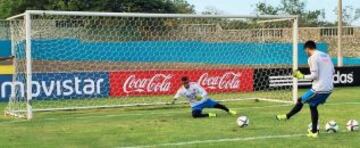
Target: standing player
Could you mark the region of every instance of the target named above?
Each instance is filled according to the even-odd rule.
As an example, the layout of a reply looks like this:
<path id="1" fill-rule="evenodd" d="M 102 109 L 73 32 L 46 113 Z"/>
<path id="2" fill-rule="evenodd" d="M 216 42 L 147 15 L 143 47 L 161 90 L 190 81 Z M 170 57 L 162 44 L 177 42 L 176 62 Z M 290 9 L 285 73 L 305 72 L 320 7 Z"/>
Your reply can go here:
<path id="1" fill-rule="evenodd" d="M 317 107 L 321 104 L 325 103 L 327 99 L 330 95 L 333 89 L 333 82 L 334 66 L 329 55 L 320 51 L 316 50 L 316 43 L 313 41 L 307 41 L 304 46 L 305 51 L 309 57 L 308 62 L 310 69 L 311 75 L 304 75 L 298 70 L 293 73 L 293 76 L 298 79 L 312 80 L 312 88 L 306 92 L 303 96 L 298 99 L 296 104 L 292 110 L 288 114 L 284 115 L 278 115 L 275 117 L 279 120 L 287 120 L 297 113 L 302 109 L 304 103 L 308 103 L 310 107 L 312 124 L 312 130 L 309 129 L 307 136 L 313 138 L 318 138 L 318 129 L 317 129 L 319 117 Z"/>
<path id="2" fill-rule="evenodd" d="M 182 85 L 178 91 L 177 92 L 172 103 L 173 105 L 177 99 L 181 97 L 185 97 L 190 104 L 192 108 L 192 117 L 195 118 L 211 117 L 215 117 L 218 116 L 214 113 L 207 113 L 205 114 L 201 112 L 205 108 L 214 108 L 221 109 L 227 112 L 232 115 L 237 115 L 236 111 L 231 110 L 229 109 L 225 106 L 209 98 L 208 99 L 207 93 L 204 88 L 203 88 L 198 84 L 194 82 L 190 82 L 188 78 L 189 77 L 182 77 L 181 80 L 182 81 Z M 202 100 L 198 100 L 199 96 Z"/>

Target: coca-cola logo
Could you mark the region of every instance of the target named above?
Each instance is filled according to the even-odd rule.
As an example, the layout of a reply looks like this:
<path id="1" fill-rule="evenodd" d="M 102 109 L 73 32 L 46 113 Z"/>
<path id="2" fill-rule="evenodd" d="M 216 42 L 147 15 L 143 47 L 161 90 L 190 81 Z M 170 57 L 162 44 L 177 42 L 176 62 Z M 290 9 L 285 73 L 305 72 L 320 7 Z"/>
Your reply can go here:
<path id="1" fill-rule="evenodd" d="M 199 84 L 204 87 L 210 89 L 239 89 L 240 87 L 240 81 L 241 73 L 227 72 L 220 76 L 210 76 L 209 73 L 205 73 L 201 75 L 198 81 Z"/>
<path id="2" fill-rule="evenodd" d="M 126 80 L 124 83 L 123 87 L 123 91 L 126 93 L 137 92 L 166 92 L 170 90 L 171 81 L 170 81 L 173 76 L 170 74 L 156 74 L 149 78 L 137 78 L 136 75 L 130 75 Z"/>

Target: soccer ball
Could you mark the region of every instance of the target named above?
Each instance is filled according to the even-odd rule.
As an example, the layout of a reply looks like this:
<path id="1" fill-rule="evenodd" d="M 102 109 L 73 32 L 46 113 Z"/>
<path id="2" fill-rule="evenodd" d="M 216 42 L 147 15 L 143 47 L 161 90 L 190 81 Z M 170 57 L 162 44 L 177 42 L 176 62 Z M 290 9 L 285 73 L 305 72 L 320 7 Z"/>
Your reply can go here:
<path id="1" fill-rule="evenodd" d="M 308 126 L 308 129 L 311 130 L 312 130 L 312 124 L 311 122 Z M 317 126 L 317 130 L 319 131 L 320 127 L 319 123 Z"/>
<path id="2" fill-rule="evenodd" d="M 325 128 L 326 132 L 331 133 L 336 133 L 339 129 L 339 127 L 337 123 L 333 120 L 332 120 L 328 122 L 327 122 L 325 126 Z"/>
<path id="3" fill-rule="evenodd" d="M 248 126 L 249 124 L 249 118 L 246 116 L 241 116 L 237 118 L 237 123 L 239 127 L 243 128 Z"/>
<path id="4" fill-rule="evenodd" d="M 358 121 L 354 120 L 349 120 L 346 125 L 348 126 L 346 126 L 348 130 L 349 131 L 355 131 L 359 130 L 359 125 Z"/>

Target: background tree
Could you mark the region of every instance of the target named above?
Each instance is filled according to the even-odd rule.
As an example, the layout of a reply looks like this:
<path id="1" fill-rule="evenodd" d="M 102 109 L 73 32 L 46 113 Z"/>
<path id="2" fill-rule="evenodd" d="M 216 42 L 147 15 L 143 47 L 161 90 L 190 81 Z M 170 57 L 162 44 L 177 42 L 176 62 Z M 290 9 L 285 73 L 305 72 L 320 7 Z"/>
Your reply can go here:
<path id="1" fill-rule="evenodd" d="M 275 6 L 269 5 L 263 2 L 260 2 L 255 5 L 256 6 L 255 11 L 256 9 L 257 14 L 264 15 L 299 15 L 300 17 L 299 25 L 303 27 L 306 26 L 310 27 L 313 26 L 325 25 L 326 26 L 331 25 L 333 24 L 325 21 L 324 22 L 325 17 L 325 13 L 324 10 L 314 10 L 310 11 L 305 9 L 306 5 L 305 1 L 301 0 L 281 0 L 280 4 L 279 6 Z"/>
<path id="2" fill-rule="evenodd" d="M 343 8 L 343 21 L 344 25 L 350 25 L 354 22 L 358 20 L 360 17 L 360 9 L 355 9 L 351 6 L 347 6 Z M 335 7 L 334 12 L 337 16 L 338 11 L 337 7 L 336 9 Z M 337 25 L 337 22 L 336 23 Z"/>
<path id="3" fill-rule="evenodd" d="M 204 8 L 206 9 L 200 13 L 206 15 L 220 15 L 224 13 L 224 12 L 220 10 L 215 7 L 211 7 L 209 6 Z"/>
<path id="4" fill-rule="evenodd" d="M 81 11 L 96 11 L 119 12 L 137 12 L 160 13 L 195 13 L 194 6 L 189 4 L 187 1 L 183 0 L 0 0 L 0 17 L 4 18 L 21 13 L 22 13 L 26 10 L 58 10 Z"/>

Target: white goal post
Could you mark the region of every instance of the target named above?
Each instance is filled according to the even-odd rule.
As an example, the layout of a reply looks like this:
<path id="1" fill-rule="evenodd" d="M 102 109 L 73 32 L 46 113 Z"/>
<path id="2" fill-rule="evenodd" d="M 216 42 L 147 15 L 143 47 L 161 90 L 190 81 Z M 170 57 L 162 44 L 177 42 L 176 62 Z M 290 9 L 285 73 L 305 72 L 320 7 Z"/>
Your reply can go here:
<path id="1" fill-rule="evenodd" d="M 8 97 L 9 103 L 5 112 L 9 115 L 31 119 L 35 111 L 49 111 L 116 107 L 150 105 L 164 105 L 171 100 L 172 96 L 180 86 L 179 77 L 186 76 L 198 83 L 208 90 L 211 97 L 224 101 L 234 101 L 248 99 L 259 99 L 278 102 L 293 102 L 297 97 L 297 80 L 290 77 L 292 70 L 298 68 L 298 16 L 264 15 L 218 15 L 172 14 L 126 13 L 99 12 L 56 11 L 29 10 L 24 13 L 9 18 L 12 44 L 12 52 L 16 58 L 14 64 L 15 70 L 11 83 L 3 83 L 1 87 L 2 91 L 11 89 L 2 95 Z"/>

